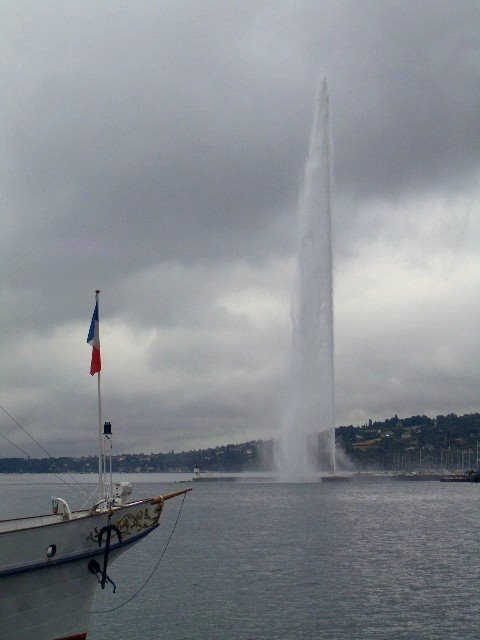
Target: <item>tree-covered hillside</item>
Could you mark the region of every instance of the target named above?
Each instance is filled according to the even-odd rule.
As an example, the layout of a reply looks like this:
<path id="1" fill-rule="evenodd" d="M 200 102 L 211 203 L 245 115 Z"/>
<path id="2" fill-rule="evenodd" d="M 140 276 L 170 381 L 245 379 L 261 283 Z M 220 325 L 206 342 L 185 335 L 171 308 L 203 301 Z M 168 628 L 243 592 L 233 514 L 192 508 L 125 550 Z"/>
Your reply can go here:
<path id="1" fill-rule="evenodd" d="M 336 431 L 337 443 L 354 463 L 362 468 L 393 469 L 413 470 L 418 469 L 445 469 L 473 467 L 477 465 L 477 443 L 480 443 L 480 413 L 459 416 L 455 414 L 439 415 L 433 418 L 423 415 L 418 415 L 407 418 L 400 418 L 396 415 L 381 422 L 368 421 L 364 426 L 339 427 Z"/>
<path id="2" fill-rule="evenodd" d="M 423 415 L 401 418 L 396 415 L 383 421 L 368 420 L 364 425 L 343 426 L 336 429 L 337 449 L 342 450 L 347 456 L 339 456 L 345 465 L 360 469 L 395 470 L 460 469 L 476 467 L 480 440 L 480 412 L 461 416 L 454 414 L 440 415 L 433 418 Z M 147 454 L 125 453 L 113 457 L 113 470 L 117 472 L 192 472 L 195 466 L 202 471 L 222 472 L 275 471 L 274 440 L 258 440 L 237 444 L 230 444 L 213 448 L 180 452 L 152 453 Z M 0 473 L 97 472 L 99 460 L 94 456 L 77 458 L 62 457 L 56 458 L 0 458 Z M 321 459 L 322 439 L 320 435 L 312 440 L 318 443 L 317 459 Z"/>

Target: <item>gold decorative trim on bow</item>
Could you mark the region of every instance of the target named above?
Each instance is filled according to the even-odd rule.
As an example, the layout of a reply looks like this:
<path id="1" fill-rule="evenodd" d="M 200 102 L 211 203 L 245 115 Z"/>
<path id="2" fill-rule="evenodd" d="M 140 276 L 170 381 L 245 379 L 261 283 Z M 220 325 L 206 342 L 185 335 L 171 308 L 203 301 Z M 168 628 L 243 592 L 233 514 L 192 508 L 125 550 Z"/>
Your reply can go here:
<path id="1" fill-rule="evenodd" d="M 128 513 L 124 515 L 118 520 L 112 520 L 112 524 L 118 528 L 123 538 L 129 536 L 133 533 L 137 533 L 158 524 L 163 507 L 163 503 L 157 504 L 152 512 L 148 506 L 144 509 L 139 509 L 134 513 Z M 88 536 L 88 538 L 95 542 L 98 542 L 99 528 L 97 526 Z"/>

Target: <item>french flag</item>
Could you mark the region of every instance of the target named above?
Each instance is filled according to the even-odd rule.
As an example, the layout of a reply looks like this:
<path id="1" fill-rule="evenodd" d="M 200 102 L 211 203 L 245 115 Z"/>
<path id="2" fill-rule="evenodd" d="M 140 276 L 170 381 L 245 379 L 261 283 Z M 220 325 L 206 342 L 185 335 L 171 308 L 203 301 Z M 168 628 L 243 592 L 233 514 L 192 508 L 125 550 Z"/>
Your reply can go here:
<path id="1" fill-rule="evenodd" d="M 98 290 L 96 293 L 96 302 L 93 314 L 87 339 L 87 343 L 92 346 L 92 353 L 90 373 L 92 376 L 101 371 L 101 361 L 100 348 L 99 327 L 98 300 Z"/>

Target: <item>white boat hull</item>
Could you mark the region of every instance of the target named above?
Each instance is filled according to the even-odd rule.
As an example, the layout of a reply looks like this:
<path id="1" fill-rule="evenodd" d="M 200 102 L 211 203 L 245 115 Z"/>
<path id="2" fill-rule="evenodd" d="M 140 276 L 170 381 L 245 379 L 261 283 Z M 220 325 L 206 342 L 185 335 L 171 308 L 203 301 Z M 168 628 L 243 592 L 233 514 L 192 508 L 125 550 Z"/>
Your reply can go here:
<path id="1" fill-rule="evenodd" d="M 95 589 L 98 583 L 96 577 L 87 571 L 86 561 L 78 561 L 53 568 L 39 569 L 2 579 L 1 586 L 0 617 L 2 624 L 0 631 L 0 638 L 14 640 L 51 640 L 61 638 L 87 638 L 89 614 Z"/>
<path id="2" fill-rule="evenodd" d="M 0 523 L 0 640 L 84 640 L 87 636 L 90 611 L 94 593 L 98 583 L 98 577 L 89 570 L 89 563 L 95 559 L 103 567 L 106 538 L 106 531 L 99 546 L 98 535 L 102 528 L 109 524 L 116 526 L 121 533 L 121 544 L 112 530 L 109 564 L 125 550 L 157 527 L 163 502 L 153 504 L 150 499 L 116 508 L 110 518 L 107 513 L 73 514 L 70 520 L 62 521 L 62 516 L 47 516 Z M 48 553 L 54 544 L 55 552 L 51 558 Z"/>

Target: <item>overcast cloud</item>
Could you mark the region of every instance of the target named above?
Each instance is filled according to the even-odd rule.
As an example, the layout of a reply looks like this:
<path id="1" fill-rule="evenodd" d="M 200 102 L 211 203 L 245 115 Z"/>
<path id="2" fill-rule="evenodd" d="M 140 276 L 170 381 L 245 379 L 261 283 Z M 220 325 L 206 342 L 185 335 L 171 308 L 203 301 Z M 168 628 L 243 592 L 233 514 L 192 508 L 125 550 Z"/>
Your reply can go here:
<path id="1" fill-rule="evenodd" d="M 97 288 L 101 289 L 102 382 L 105 416 L 113 422 L 117 451 L 187 449 L 277 435 L 290 337 L 289 303 L 293 281 L 297 202 L 319 76 L 327 74 L 330 92 L 335 178 L 334 212 L 336 385 L 337 425 L 397 415 L 479 411 L 480 155 L 480 6 L 477 1 L 361 2 L 244 1 L 193 2 L 3 2 L 0 30 L 1 108 L 1 185 L 2 361 L 0 402 L 54 454 L 95 453 L 96 380 L 89 376 L 90 349 L 85 342 Z M 0 420 L 0 431 L 26 448 L 27 442 L 6 417 Z M 0 455 L 17 455 L 5 441 Z"/>

